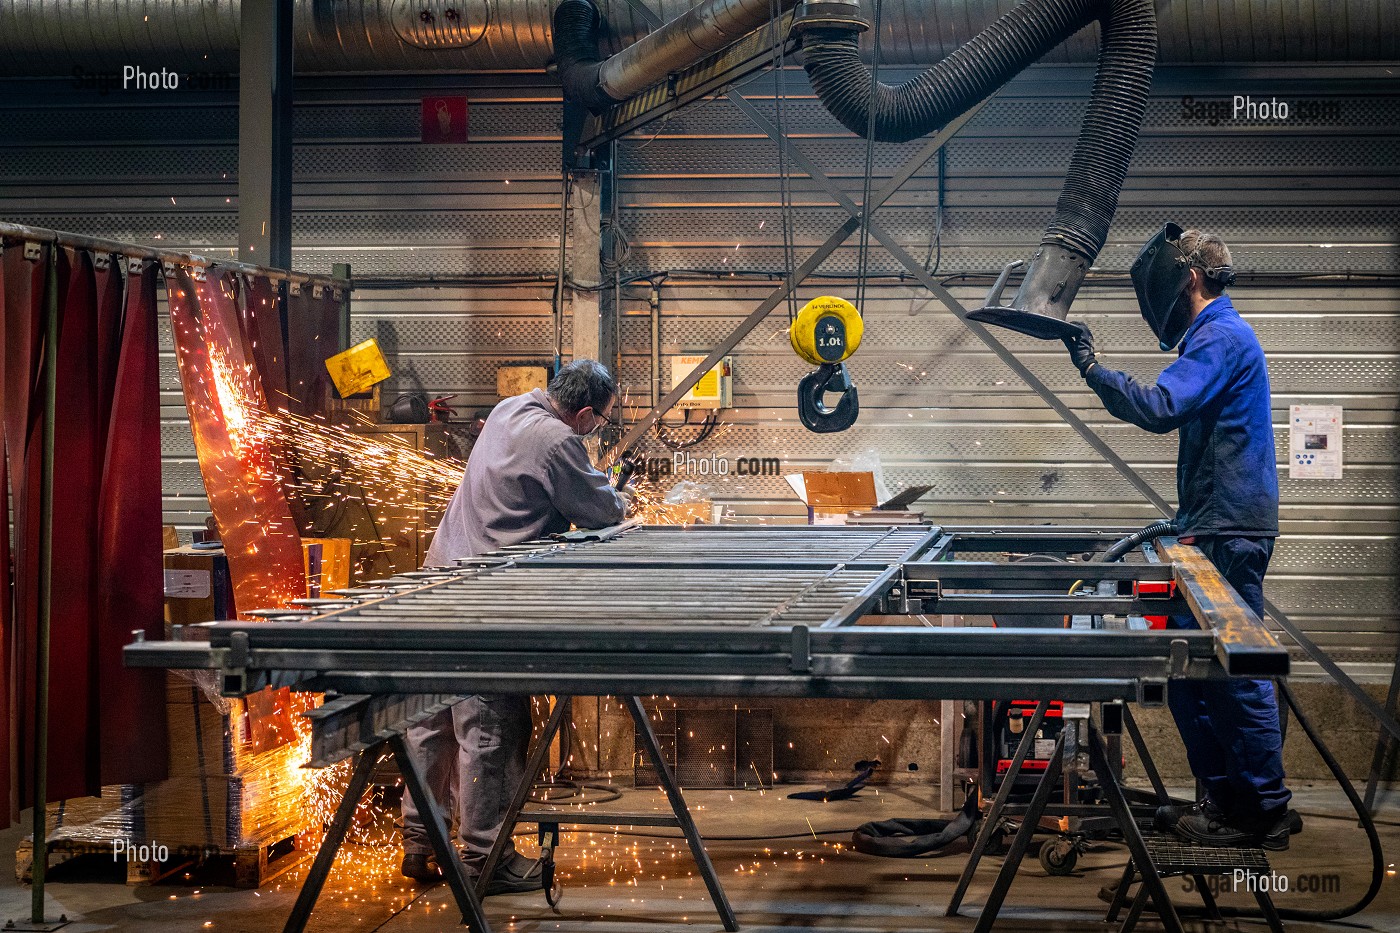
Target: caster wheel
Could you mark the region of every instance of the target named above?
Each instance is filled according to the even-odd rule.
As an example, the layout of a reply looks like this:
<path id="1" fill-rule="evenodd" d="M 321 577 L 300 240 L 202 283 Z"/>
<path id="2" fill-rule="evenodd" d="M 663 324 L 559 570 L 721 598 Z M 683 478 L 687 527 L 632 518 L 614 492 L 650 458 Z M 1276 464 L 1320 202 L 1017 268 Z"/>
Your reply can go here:
<path id="1" fill-rule="evenodd" d="M 1008 852 L 1010 845 L 1009 838 L 1007 834 L 1000 832 L 994 832 L 989 839 L 985 851 L 985 855 L 997 857 L 1003 856 Z"/>
<path id="2" fill-rule="evenodd" d="M 1077 863 L 1078 852 L 1073 843 L 1061 840 L 1044 843 L 1041 847 L 1039 853 L 1039 860 L 1041 865 L 1048 874 L 1054 876 L 1066 876 L 1072 873 Z"/>

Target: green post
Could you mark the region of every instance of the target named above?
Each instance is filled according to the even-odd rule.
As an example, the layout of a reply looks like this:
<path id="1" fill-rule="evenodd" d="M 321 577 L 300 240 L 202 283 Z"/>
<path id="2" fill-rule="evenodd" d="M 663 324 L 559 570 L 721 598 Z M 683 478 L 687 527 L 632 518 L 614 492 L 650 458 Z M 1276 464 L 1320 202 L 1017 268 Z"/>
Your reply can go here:
<path id="1" fill-rule="evenodd" d="M 36 924 L 45 923 L 45 881 L 47 854 L 47 828 L 46 824 L 49 691 L 50 621 L 51 613 L 53 488 L 57 371 L 56 362 L 59 328 L 57 264 L 58 246 L 49 244 L 45 308 L 45 341 L 43 349 L 43 392 L 44 416 L 42 440 L 40 489 L 39 573 L 36 640 L 35 753 L 33 767 L 33 857 L 30 919 Z"/>

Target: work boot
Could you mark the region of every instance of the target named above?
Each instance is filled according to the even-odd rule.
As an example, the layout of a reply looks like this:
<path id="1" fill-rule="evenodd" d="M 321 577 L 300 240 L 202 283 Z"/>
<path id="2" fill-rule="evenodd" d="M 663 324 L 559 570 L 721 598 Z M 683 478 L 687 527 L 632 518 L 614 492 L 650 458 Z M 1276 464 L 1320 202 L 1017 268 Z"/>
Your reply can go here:
<path id="1" fill-rule="evenodd" d="M 1237 816 L 1228 819 L 1221 813 L 1213 817 L 1205 814 L 1185 814 L 1176 824 L 1175 831 L 1178 836 L 1188 841 L 1207 846 L 1237 848 L 1263 848 L 1275 851 L 1283 851 L 1289 849 L 1289 839 L 1295 822 L 1301 830 L 1301 819 L 1286 812 L 1275 816 L 1266 815 L 1250 819 Z"/>
<path id="2" fill-rule="evenodd" d="M 1185 813 L 1177 822 L 1174 829 L 1176 835 L 1186 841 L 1205 846 L 1235 848 L 1255 848 L 1259 842 L 1258 833 L 1249 828 L 1245 828 L 1226 822 L 1226 818 L 1223 814 Z"/>
<path id="3" fill-rule="evenodd" d="M 435 863 L 431 861 L 429 855 L 416 853 L 405 853 L 400 872 L 404 876 L 418 881 L 429 882 L 441 880 L 442 874 Z"/>
<path id="4" fill-rule="evenodd" d="M 1223 813 L 1208 798 L 1204 798 L 1193 805 L 1167 805 L 1158 807 L 1154 815 L 1154 828 L 1161 832 L 1173 832 L 1180 819 L 1187 814 L 1196 815 L 1206 815 L 1212 818 L 1223 819 Z"/>
<path id="5" fill-rule="evenodd" d="M 1271 821 L 1266 820 L 1259 832 L 1260 846 L 1265 849 L 1273 851 L 1284 851 L 1288 849 L 1290 844 L 1290 836 L 1302 832 L 1302 819 L 1295 810 L 1289 809 L 1282 815 Z"/>
<path id="6" fill-rule="evenodd" d="M 543 867 L 540 861 L 530 859 L 516 852 L 507 857 L 495 870 L 485 892 L 486 896 L 529 892 L 543 890 Z"/>

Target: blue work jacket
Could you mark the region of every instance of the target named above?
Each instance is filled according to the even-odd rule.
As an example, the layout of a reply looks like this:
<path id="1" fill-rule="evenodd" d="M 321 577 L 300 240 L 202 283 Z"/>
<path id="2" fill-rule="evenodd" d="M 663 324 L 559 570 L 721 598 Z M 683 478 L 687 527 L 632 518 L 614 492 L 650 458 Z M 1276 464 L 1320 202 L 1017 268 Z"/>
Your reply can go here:
<path id="1" fill-rule="evenodd" d="M 1178 358 L 1159 375 L 1155 384 L 1145 386 L 1126 373 L 1094 365 L 1085 378 L 1113 416 L 1157 434 L 1179 430 L 1177 521 L 1182 535 L 1229 535 L 1271 537 L 1278 534 L 1279 490 L 1272 425 L 1270 388 L 1264 353 L 1251 327 L 1238 314 L 1225 294 L 1208 304 L 1192 322 L 1178 350 Z"/>

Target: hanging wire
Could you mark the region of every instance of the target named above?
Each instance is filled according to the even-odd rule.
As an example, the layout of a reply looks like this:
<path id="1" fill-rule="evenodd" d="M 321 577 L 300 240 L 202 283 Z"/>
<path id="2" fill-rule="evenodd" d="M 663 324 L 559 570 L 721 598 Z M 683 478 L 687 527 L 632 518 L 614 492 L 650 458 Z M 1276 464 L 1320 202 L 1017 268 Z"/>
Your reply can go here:
<path id="1" fill-rule="evenodd" d="M 941 243 L 944 222 L 946 163 L 946 146 L 938 149 L 937 162 L 937 179 L 935 216 L 931 231 L 927 250 L 922 265 L 931 277 L 936 278 L 941 265 L 942 248 Z M 920 302 L 933 299 L 921 299 L 917 293 L 910 299 L 909 316 L 914 315 Z"/>
<path id="2" fill-rule="evenodd" d="M 610 186 L 610 207 L 608 216 L 600 221 L 601 250 L 604 257 L 600 264 L 601 272 L 616 280 L 630 255 L 631 244 L 620 222 L 619 198 L 617 192 L 617 140 L 611 142 L 611 154 L 606 178 L 599 181 Z"/>
<path id="3" fill-rule="evenodd" d="M 856 308 L 863 317 L 869 250 L 869 226 L 871 218 L 870 202 L 872 190 L 874 134 L 881 51 L 882 11 L 882 0 L 874 0 L 872 62 L 867 124 L 859 248 L 857 270 Z"/>
<path id="4" fill-rule="evenodd" d="M 774 108 L 777 133 L 778 170 L 780 202 L 780 216 L 787 298 L 790 324 L 795 322 L 799 308 L 798 297 L 793 280 L 795 273 L 795 233 L 792 216 L 792 196 L 786 157 L 787 137 L 785 127 L 784 104 L 785 97 L 784 64 L 784 41 L 781 36 L 775 36 L 773 69 L 774 81 Z M 780 0 L 770 0 L 770 14 L 776 31 L 782 15 Z"/>
<path id="5" fill-rule="evenodd" d="M 552 318 L 554 351 L 553 372 L 557 374 L 562 364 L 563 332 L 563 310 L 566 273 L 569 203 L 572 180 L 572 174 L 566 170 L 562 173 L 560 216 L 558 267 L 553 298 Z"/>
<path id="6" fill-rule="evenodd" d="M 936 277 L 941 266 L 941 240 L 943 231 L 945 204 L 946 166 L 946 146 L 939 149 L 937 157 L 937 179 L 935 223 L 929 249 L 923 264 L 932 277 Z M 936 257 L 933 255 L 936 248 Z"/>

